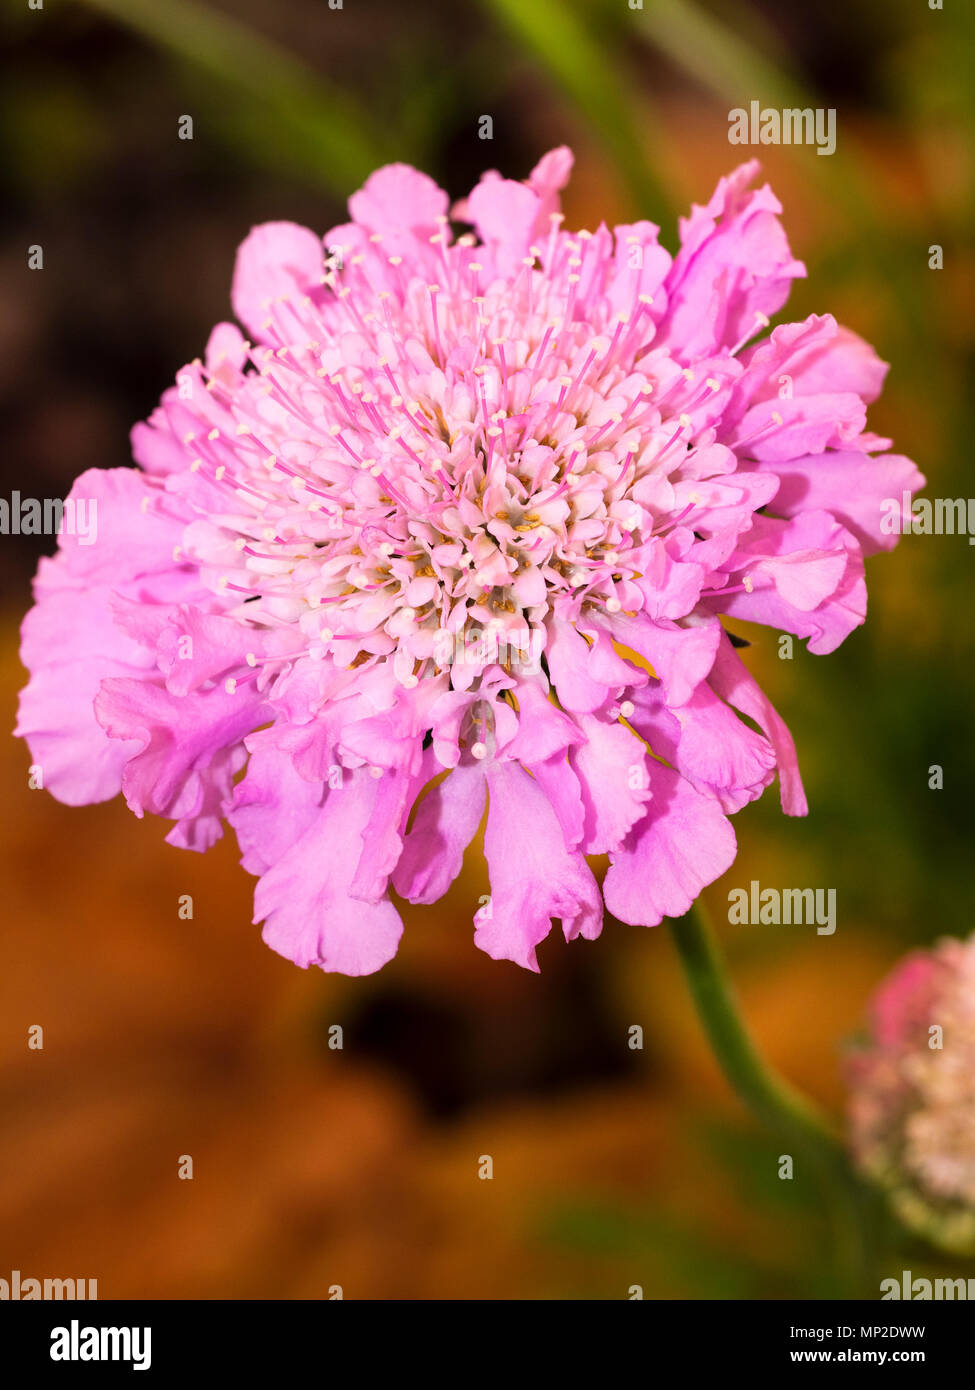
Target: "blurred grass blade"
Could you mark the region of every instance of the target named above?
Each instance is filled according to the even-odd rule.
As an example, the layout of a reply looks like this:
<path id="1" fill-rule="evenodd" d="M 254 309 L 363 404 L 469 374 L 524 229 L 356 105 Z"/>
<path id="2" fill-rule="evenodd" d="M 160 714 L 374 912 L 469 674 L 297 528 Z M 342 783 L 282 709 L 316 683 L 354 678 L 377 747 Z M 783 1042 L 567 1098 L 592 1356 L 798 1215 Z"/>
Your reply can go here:
<path id="1" fill-rule="evenodd" d="M 350 95 L 330 86 L 284 49 L 224 15 L 187 0 L 83 0 L 89 8 L 120 22 L 184 62 L 210 75 L 236 98 L 232 111 L 223 115 L 222 128 L 238 133 L 238 144 L 248 146 L 250 154 L 272 164 L 289 164 L 315 176 L 320 183 L 344 197 L 354 190 L 375 167 L 389 159 L 386 141 Z"/>
<path id="2" fill-rule="evenodd" d="M 848 226 L 833 244 L 834 266 L 845 261 L 848 272 L 898 286 L 898 311 L 891 326 L 903 349 L 930 334 L 930 317 L 926 312 L 926 280 L 910 271 L 916 263 L 917 249 L 912 232 L 905 235 L 887 216 L 888 199 L 872 164 L 862 158 L 855 144 L 845 139 L 840 129 L 835 152 L 827 158 L 803 159 L 803 174 L 819 187 L 832 204 L 842 209 Z M 823 105 L 821 98 L 782 64 L 770 60 L 713 15 L 699 8 L 692 0 L 645 0 L 645 10 L 633 14 L 640 28 L 654 46 L 705 89 L 734 107 L 746 107 L 752 99 L 776 108 L 816 108 Z M 801 158 L 801 147 L 782 146 L 794 159 Z M 739 159 L 759 152 L 735 146 Z"/>
<path id="3" fill-rule="evenodd" d="M 671 210 L 659 173 L 651 167 L 640 119 L 634 99 L 626 90 L 619 67 L 608 53 L 605 39 L 597 43 L 567 0 L 482 0 L 482 5 L 537 57 L 594 131 L 609 154 L 632 199 L 638 214 L 666 221 Z"/>
<path id="4" fill-rule="evenodd" d="M 815 94 L 785 68 L 768 59 L 718 19 L 687 0 L 646 0 L 644 10 L 634 12 L 634 19 L 651 42 L 681 70 L 718 98 L 729 101 L 732 107 L 746 107 L 752 99 L 776 108 L 815 107 L 821 105 Z M 824 181 L 828 178 L 833 196 L 838 192 L 844 206 L 862 230 L 877 225 L 878 195 L 870 190 L 875 181 L 851 148 L 839 145 L 827 161 L 811 160 L 812 177 Z"/>
<path id="5" fill-rule="evenodd" d="M 685 0 L 647 0 L 643 12 L 634 12 L 634 17 L 658 48 L 687 74 L 717 95 L 730 100 L 739 99 L 744 90 L 771 103 L 788 106 L 801 103 L 806 96 L 797 80 L 765 58 L 749 43 L 713 16 Z"/>

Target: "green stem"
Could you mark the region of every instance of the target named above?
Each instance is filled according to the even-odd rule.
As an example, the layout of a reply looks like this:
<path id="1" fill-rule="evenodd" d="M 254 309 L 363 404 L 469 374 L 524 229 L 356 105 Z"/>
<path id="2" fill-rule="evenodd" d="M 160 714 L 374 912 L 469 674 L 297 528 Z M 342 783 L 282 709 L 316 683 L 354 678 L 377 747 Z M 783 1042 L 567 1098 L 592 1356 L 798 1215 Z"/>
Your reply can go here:
<path id="1" fill-rule="evenodd" d="M 816 1106 L 774 1073 L 762 1057 L 746 1027 L 703 903 L 699 899 L 685 916 L 672 922 L 673 934 L 690 991 L 717 1060 L 729 1084 L 756 1118 L 805 1158 L 830 1195 L 835 1250 L 847 1284 L 852 1290 L 864 1287 L 869 1255 L 869 1238 L 864 1224 L 870 1208 L 869 1196 L 851 1170 L 843 1145 L 829 1121 Z"/>

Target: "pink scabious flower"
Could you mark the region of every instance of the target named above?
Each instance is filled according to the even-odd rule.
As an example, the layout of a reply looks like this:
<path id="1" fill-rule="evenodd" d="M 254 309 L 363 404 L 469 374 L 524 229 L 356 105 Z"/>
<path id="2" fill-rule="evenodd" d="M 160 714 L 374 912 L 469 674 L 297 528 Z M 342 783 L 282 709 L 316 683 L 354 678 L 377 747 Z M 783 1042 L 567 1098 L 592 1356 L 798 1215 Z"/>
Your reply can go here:
<path id="1" fill-rule="evenodd" d="M 854 1157 L 864 1173 L 889 1191 L 895 1209 L 906 1224 L 947 1249 L 963 1253 L 975 1253 L 975 935 L 966 942 L 946 937 L 931 950 L 913 953 L 900 962 L 872 998 L 870 1037 L 848 1060 L 849 1128 Z"/>
<path id="2" fill-rule="evenodd" d="M 71 494 L 98 501 L 97 544 L 62 535 L 56 557 L 42 560 L 22 642 L 29 678 L 18 723 L 49 791 L 71 805 L 124 795 L 132 811 L 171 818 L 170 844 L 203 851 L 231 824 L 257 883 L 255 909 L 269 946 L 298 963 L 356 975 L 375 971 L 395 954 L 403 925 L 389 893 L 428 904 L 446 892 L 484 815 L 491 897 L 474 918 L 477 946 L 530 968 L 556 917 L 568 939 L 600 933 L 603 902 L 623 922 L 650 925 L 685 912 L 701 889 L 730 867 L 737 847 L 729 817 L 779 776 L 784 811 L 806 813 L 793 740 L 725 633 L 720 616 L 771 625 L 829 653 L 865 618 L 864 554 L 895 544 L 881 529 L 882 503 L 923 485 L 915 466 L 865 429 L 865 406 L 879 394 L 886 368 L 867 344 L 826 315 L 783 325 L 754 343 L 805 268 L 791 256 L 770 188 L 751 189 L 758 165 L 742 165 L 681 225 L 679 254 L 670 256 L 650 221 L 569 233 L 557 208 L 573 159 L 565 147 L 546 154 L 523 184 L 490 172 L 452 214 L 475 231 L 453 235 L 446 196 L 427 176 L 401 164 L 379 169 L 350 201 L 351 221 L 322 237 L 289 222 L 256 227 L 238 250 L 231 301 L 248 336 L 223 323 L 131 439 L 138 468 L 86 472 Z M 586 855 L 609 855 L 602 896 Z"/>

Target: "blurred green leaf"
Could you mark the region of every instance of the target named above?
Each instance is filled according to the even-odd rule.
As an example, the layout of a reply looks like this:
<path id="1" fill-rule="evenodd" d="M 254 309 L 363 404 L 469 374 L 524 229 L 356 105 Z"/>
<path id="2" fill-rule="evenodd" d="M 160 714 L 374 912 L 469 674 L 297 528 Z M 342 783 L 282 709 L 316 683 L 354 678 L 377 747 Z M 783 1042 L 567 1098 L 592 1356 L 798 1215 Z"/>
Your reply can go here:
<path id="1" fill-rule="evenodd" d="M 54 72 L 41 75 L 14 72 L 10 70 L 0 96 L 0 123 L 6 155 L 6 173 L 23 187 L 63 197 L 66 188 L 90 178 L 108 144 L 104 115 L 81 85 L 69 76 Z"/>
<path id="2" fill-rule="evenodd" d="M 639 110 L 622 77 L 618 57 L 607 51 L 605 39 L 598 43 L 567 0 L 481 0 L 484 5 L 540 61 L 591 128 L 609 154 L 640 215 L 654 217 L 661 222 L 667 221 L 671 206 L 657 171 L 653 168 L 646 148 L 649 143 L 642 128 L 649 113 Z"/>
<path id="3" fill-rule="evenodd" d="M 347 93 L 330 86 L 292 54 L 226 16 L 185 0 L 82 0 L 89 8 L 115 19 L 183 61 L 217 79 L 226 92 L 234 94 L 233 126 L 254 154 L 269 162 L 299 167 L 344 198 L 375 168 L 389 159 L 387 142 L 370 117 Z"/>
<path id="4" fill-rule="evenodd" d="M 706 1232 L 694 1228 L 664 1212 L 651 1208 L 635 1209 L 581 1195 L 552 1206 L 540 1220 L 539 1235 L 543 1239 L 580 1255 L 628 1261 L 635 1283 L 646 1282 L 645 1297 L 666 1297 L 660 1279 L 671 1296 L 722 1299 L 747 1299 L 769 1297 L 773 1290 L 779 1297 L 835 1297 L 836 1289 L 821 1270 L 797 1271 L 784 1262 L 784 1255 L 754 1254 L 737 1246 L 730 1248 Z"/>

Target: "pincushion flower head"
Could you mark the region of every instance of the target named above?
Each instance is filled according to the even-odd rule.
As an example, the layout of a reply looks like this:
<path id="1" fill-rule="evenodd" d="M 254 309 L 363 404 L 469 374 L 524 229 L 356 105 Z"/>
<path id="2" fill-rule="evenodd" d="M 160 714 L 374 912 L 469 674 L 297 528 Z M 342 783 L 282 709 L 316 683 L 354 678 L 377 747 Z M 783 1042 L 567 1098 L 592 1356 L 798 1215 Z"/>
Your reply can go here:
<path id="1" fill-rule="evenodd" d="M 565 148 L 546 154 L 523 184 L 490 172 L 454 210 L 428 177 L 401 164 L 379 169 L 350 201 L 351 221 L 321 236 L 288 222 L 256 227 L 239 248 L 231 298 L 245 333 L 223 323 L 131 439 L 138 468 L 85 473 L 71 495 L 98 500 L 97 544 L 62 535 L 57 557 L 42 561 L 22 638 L 28 683 L 18 725 L 51 793 L 72 805 L 123 795 L 133 811 L 172 819 L 169 843 L 203 851 L 231 824 L 256 885 L 256 915 L 269 945 L 298 963 L 358 975 L 376 970 L 395 954 L 403 925 L 390 893 L 428 904 L 447 891 L 484 816 L 491 899 L 475 916 L 475 942 L 491 955 L 537 970 L 536 948 L 559 918 L 566 938 L 597 936 L 605 904 L 623 922 L 650 925 L 680 913 L 734 861 L 732 815 L 778 777 L 786 813 L 806 812 L 792 738 L 725 633 L 721 617 L 771 625 L 829 653 L 865 618 L 863 554 L 895 543 L 881 531 L 882 501 L 922 485 L 914 465 L 864 428 L 866 404 L 878 395 L 886 368 L 868 345 L 824 315 L 766 330 L 804 266 L 791 256 L 770 188 L 752 188 L 757 165 L 739 167 L 681 225 L 678 255 L 665 251 L 651 222 L 569 233 L 557 206 L 573 160 Z M 586 856 L 609 855 L 602 895 Z"/>
<path id="2" fill-rule="evenodd" d="M 948 938 L 929 951 L 914 952 L 900 963 L 872 997 L 870 1037 L 849 1060 L 849 1125 L 853 1154 L 861 1170 L 889 1191 L 894 1207 L 905 1223 L 946 1248 L 965 1253 L 975 1253 L 975 935 L 966 942 Z"/>

